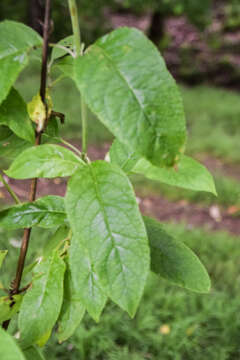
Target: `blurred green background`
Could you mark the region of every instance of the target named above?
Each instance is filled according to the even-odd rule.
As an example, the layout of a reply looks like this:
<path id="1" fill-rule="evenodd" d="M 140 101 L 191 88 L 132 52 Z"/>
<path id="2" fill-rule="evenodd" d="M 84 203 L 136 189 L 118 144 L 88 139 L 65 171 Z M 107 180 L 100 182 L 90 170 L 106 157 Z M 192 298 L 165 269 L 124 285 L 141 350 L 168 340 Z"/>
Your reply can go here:
<path id="1" fill-rule="evenodd" d="M 213 172 L 219 197 L 203 193 L 197 193 L 146 180 L 139 176 L 132 177 L 142 209 L 147 213 L 165 221 L 166 228 L 180 240 L 186 242 L 199 256 L 209 271 L 212 281 L 212 289 L 209 295 L 198 295 L 170 285 L 163 280 L 150 275 L 143 300 L 136 316 L 133 320 L 112 304 L 108 304 L 100 323 L 96 324 L 87 315 L 72 338 L 60 345 L 54 335 L 45 351 L 47 359 L 96 360 L 181 360 L 236 360 L 240 358 L 240 202 L 240 103 L 239 99 L 240 63 L 240 1 L 188 0 L 100 0 L 96 1 L 78 0 L 83 40 L 87 45 L 106 32 L 118 26 L 135 26 L 146 32 L 159 48 L 164 57 L 171 72 L 178 81 L 184 102 L 188 129 L 187 153 L 203 162 Z M 55 110 L 65 112 L 66 122 L 62 129 L 62 135 L 76 145 L 81 145 L 81 127 L 79 95 L 72 81 L 65 79 L 52 90 Z M 41 32 L 44 0 L 0 1 L 0 19 L 23 21 Z M 21 236 L 18 232 L 0 232 L 0 248 L 9 248 L 9 254 L 1 275 L 1 282 L 6 288 L 14 274 Z M 89 139 L 90 149 L 96 158 L 108 149 L 113 137 L 93 115 L 89 114 Z M 52 14 L 54 25 L 51 42 L 55 42 L 70 34 L 71 30 L 66 1 L 54 0 Z M 33 60 L 30 67 L 21 74 L 16 86 L 27 101 L 38 91 L 40 64 Z M 50 234 L 34 230 L 28 260 L 40 253 Z M 0 187 L 0 199 L 2 207 L 6 205 L 5 193 Z"/>

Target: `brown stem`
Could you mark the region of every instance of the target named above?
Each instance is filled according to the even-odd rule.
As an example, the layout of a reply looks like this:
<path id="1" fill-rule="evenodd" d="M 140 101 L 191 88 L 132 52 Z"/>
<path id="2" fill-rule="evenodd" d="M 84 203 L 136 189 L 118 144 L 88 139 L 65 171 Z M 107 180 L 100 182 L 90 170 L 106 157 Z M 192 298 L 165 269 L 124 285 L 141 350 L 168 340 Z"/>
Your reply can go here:
<path id="1" fill-rule="evenodd" d="M 43 38 L 44 40 L 42 54 L 42 67 L 41 74 L 40 95 L 42 100 L 46 107 L 46 116 L 47 114 L 46 94 L 47 74 L 47 63 L 48 47 L 50 24 L 50 12 L 51 0 L 46 0 L 45 14 L 44 27 L 44 34 Z M 27 252 L 31 233 L 31 227 L 24 230 L 18 264 L 15 278 L 11 285 L 10 295 L 14 295 L 19 293 L 19 289 L 21 281 Z M 36 197 L 37 185 L 37 178 L 33 178 L 31 182 L 31 186 L 29 196 L 29 200 L 30 202 L 34 201 Z M 36 132 L 35 145 L 36 146 L 40 145 L 41 141 L 41 132 L 37 133 Z M 7 330 L 10 320 L 8 320 L 3 323 L 3 328 Z"/>

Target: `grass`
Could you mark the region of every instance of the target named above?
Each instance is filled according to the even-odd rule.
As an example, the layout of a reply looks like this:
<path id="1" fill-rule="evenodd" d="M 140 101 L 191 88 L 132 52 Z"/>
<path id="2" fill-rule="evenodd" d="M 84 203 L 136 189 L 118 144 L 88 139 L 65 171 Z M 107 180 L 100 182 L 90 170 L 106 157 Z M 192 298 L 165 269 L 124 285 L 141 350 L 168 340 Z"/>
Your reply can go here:
<path id="1" fill-rule="evenodd" d="M 228 90 L 218 89 L 205 86 L 200 86 L 193 88 L 181 87 L 183 97 L 188 127 L 189 139 L 187 146 L 187 151 L 190 155 L 201 152 L 206 152 L 223 158 L 231 162 L 240 161 L 240 144 L 239 140 L 240 132 L 240 110 L 239 95 Z"/>
<path id="2" fill-rule="evenodd" d="M 182 225 L 167 224 L 166 229 L 175 236 L 186 243 L 198 254 L 209 271 L 212 281 L 212 290 L 208 295 L 195 294 L 180 288 L 171 285 L 154 275 L 149 277 L 144 296 L 136 317 L 132 320 L 112 303 L 108 304 L 99 324 L 94 323 L 87 315 L 72 338 L 60 345 L 54 334 L 45 350 L 46 357 L 50 360 L 148 360 L 166 360 L 170 359 L 199 360 L 207 359 L 218 360 L 239 359 L 240 355 L 239 339 L 240 327 L 240 296 L 240 248 L 238 239 L 223 233 L 210 233 L 197 229 L 189 231 Z M 2 233 L 0 243 L 1 248 L 9 247 L 9 254 L 6 260 L 1 279 L 9 281 L 6 277 L 7 270 L 11 269 L 12 277 L 17 251 L 13 246 L 20 237 L 17 233 Z M 41 248 L 48 239 L 48 232 L 39 240 L 40 231 L 35 229 L 31 245 L 31 253 L 29 258 L 41 252 Z M 164 326 L 168 334 L 163 334 Z"/>

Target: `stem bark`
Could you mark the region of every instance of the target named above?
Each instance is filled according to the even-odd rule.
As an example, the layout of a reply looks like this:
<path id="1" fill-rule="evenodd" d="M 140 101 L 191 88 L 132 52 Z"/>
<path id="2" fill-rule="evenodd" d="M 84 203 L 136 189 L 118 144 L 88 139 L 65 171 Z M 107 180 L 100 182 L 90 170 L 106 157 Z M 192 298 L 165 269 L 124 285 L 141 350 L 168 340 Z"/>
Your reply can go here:
<path id="1" fill-rule="evenodd" d="M 50 28 L 50 16 L 51 0 L 46 0 L 43 38 L 44 40 L 43 44 L 42 57 L 41 81 L 40 88 L 40 95 L 42 100 L 45 105 L 46 109 L 46 117 L 47 115 L 46 90 L 47 80 L 47 67 L 48 47 Z M 20 286 L 27 252 L 31 233 L 31 227 L 24 230 L 18 264 L 15 279 L 13 280 L 10 292 L 10 296 L 14 295 L 19 293 Z M 37 178 L 33 178 L 31 182 L 29 197 L 30 202 L 34 201 L 36 197 L 37 185 Z M 37 132 L 35 140 L 35 146 L 41 145 L 41 138 L 42 132 Z M 8 320 L 3 323 L 3 328 L 7 330 L 10 320 Z M 12 302 L 12 307 L 14 304 Z"/>

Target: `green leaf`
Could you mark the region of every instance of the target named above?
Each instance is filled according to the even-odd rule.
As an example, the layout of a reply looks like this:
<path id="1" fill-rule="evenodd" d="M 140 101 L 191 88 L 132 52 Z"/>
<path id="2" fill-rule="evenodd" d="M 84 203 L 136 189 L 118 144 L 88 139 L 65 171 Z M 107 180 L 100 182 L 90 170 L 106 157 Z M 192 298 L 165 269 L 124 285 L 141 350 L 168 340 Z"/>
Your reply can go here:
<path id="1" fill-rule="evenodd" d="M 61 225 L 66 221 L 66 217 L 64 201 L 63 197 L 50 195 L 40 198 L 33 202 L 24 203 L 19 205 L 15 205 L 4 210 L 0 211 L 0 227 L 10 229 L 29 228 L 35 226 L 39 226 L 45 228 L 49 228 Z"/>
<path id="2" fill-rule="evenodd" d="M 8 250 L 0 250 L 0 269 L 1 267 L 3 262 L 8 252 Z"/>
<path id="3" fill-rule="evenodd" d="M 74 61 L 73 57 L 69 56 L 66 56 L 56 61 L 56 67 L 67 77 L 74 79 Z"/>
<path id="4" fill-rule="evenodd" d="M 34 130 L 30 119 L 28 115 L 25 102 L 16 90 L 12 88 L 6 99 L 3 102 L 0 107 L 0 123 L 7 126 L 19 137 L 32 143 L 34 143 L 35 136 L 34 135 Z"/>
<path id="5" fill-rule="evenodd" d="M 73 334 L 80 323 L 85 313 L 85 309 L 81 302 L 78 298 L 75 291 L 73 286 L 71 272 L 68 265 L 67 269 L 65 273 L 64 286 L 64 298 L 60 316 L 58 320 L 58 339 L 60 343 L 68 339 Z M 67 260 L 67 266 L 68 262 Z"/>
<path id="6" fill-rule="evenodd" d="M 23 347 L 27 347 L 42 340 L 43 336 L 47 342 L 46 334 L 50 336 L 52 329 L 56 322 L 60 312 L 63 298 L 63 285 L 65 266 L 64 262 L 57 251 L 54 251 L 50 257 L 44 259 L 35 267 L 34 272 L 35 275 L 32 282 L 32 286 L 24 296 L 22 304 L 20 308 L 19 319 L 20 340 Z"/>
<path id="7" fill-rule="evenodd" d="M 8 132 L 4 130 L 5 136 L 3 139 L 0 139 L 0 157 L 4 157 L 4 158 L 9 160 L 13 160 L 24 150 L 32 146 L 29 142 L 22 139 L 18 137 L 10 131 L 11 132 Z M 0 126 L 0 131 L 2 131 L 3 126 Z"/>
<path id="8" fill-rule="evenodd" d="M 184 149 L 186 136 L 185 127 L 185 119 L 181 97 L 174 80 L 168 71 L 163 59 L 154 45 L 139 30 L 131 28 L 120 28 L 101 38 L 86 51 L 85 55 L 75 59 L 75 79 L 78 87 L 90 109 L 119 140 L 129 147 L 131 151 L 135 151 L 154 164 L 171 166 L 178 160 L 178 156 Z"/>
<path id="9" fill-rule="evenodd" d="M 11 134 L 12 136 L 12 131 L 6 126 L 4 126 L 0 125 L 0 142 L 3 141 L 5 141 Z"/>
<path id="10" fill-rule="evenodd" d="M 126 172 L 130 171 L 141 174 L 152 180 L 159 181 L 167 184 L 197 191 L 203 191 L 210 192 L 217 195 L 213 178 L 209 171 L 201 164 L 188 156 L 182 155 L 178 164 L 175 168 L 166 168 L 154 166 L 150 162 L 131 151 L 124 145 L 117 140 L 115 140 L 112 145 L 109 152 L 111 162 L 116 164 Z"/>
<path id="11" fill-rule="evenodd" d="M 79 239 L 73 236 L 71 240 L 70 253 L 70 269 L 72 277 L 73 287 L 77 299 L 81 302 L 88 312 L 93 319 L 98 322 L 101 314 L 105 306 L 107 300 L 106 291 L 103 287 L 100 279 L 98 274 L 95 269 L 95 265 L 89 254 L 88 249 L 83 246 Z"/>
<path id="12" fill-rule="evenodd" d="M 23 296 L 19 294 L 20 295 L 14 295 L 11 300 L 9 297 L 10 296 L 0 297 L 0 324 L 4 322 L 4 321 L 12 318 L 18 311 L 20 307 L 22 299 Z M 11 304 L 14 302 L 14 305 Z"/>
<path id="13" fill-rule="evenodd" d="M 37 346 L 32 346 L 28 348 L 24 350 L 23 350 L 26 360 L 45 360 L 45 358 L 40 350 Z"/>
<path id="14" fill-rule="evenodd" d="M 73 233 L 70 249 L 70 265 L 76 288 L 79 280 L 75 277 L 86 277 L 80 281 L 90 282 L 94 276 L 91 271 L 99 275 L 101 284 L 106 290 L 109 297 L 133 317 L 142 295 L 149 268 L 149 251 L 146 232 L 138 207 L 132 187 L 126 175 L 117 167 L 104 161 L 97 161 L 78 169 L 68 183 L 66 199 L 66 210 Z M 78 267 L 78 263 L 81 259 L 80 250 L 85 253 L 85 272 L 81 272 Z M 82 295 L 84 304 L 88 310 L 88 293 Z M 91 264 L 91 270 L 89 267 L 88 260 Z"/>
<path id="15" fill-rule="evenodd" d="M 54 47 L 52 51 L 51 58 L 51 62 L 52 62 L 56 59 L 63 56 L 68 53 L 67 51 L 62 48 L 59 48 L 58 45 L 68 48 L 72 51 L 73 51 L 73 41 L 74 43 L 73 37 L 74 39 L 73 35 L 70 35 L 61 40 L 56 44 L 57 46 Z"/>
<path id="16" fill-rule="evenodd" d="M 44 144 L 36 147 L 32 147 L 22 152 L 14 161 L 9 168 L 5 173 L 10 177 L 18 179 L 24 179 L 41 177 L 44 178 L 51 178 L 69 176 L 73 174 L 79 167 L 85 164 L 79 157 L 69 150 L 61 146 L 48 144 Z"/>
<path id="17" fill-rule="evenodd" d="M 147 230 L 151 252 L 151 270 L 172 283 L 190 290 L 201 293 L 205 293 L 209 292 L 211 284 L 207 271 L 198 258 L 187 246 L 180 241 L 178 241 L 173 238 L 165 231 L 160 223 L 153 219 L 144 216 L 144 220 Z"/>
<path id="18" fill-rule="evenodd" d="M 58 248 L 61 243 L 62 242 L 68 238 L 69 234 L 69 227 L 66 225 L 62 225 L 64 226 L 60 226 L 45 245 L 44 249 L 43 250 L 43 254 L 44 256 L 48 256 L 51 252 L 57 248 Z"/>
<path id="19" fill-rule="evenodd" d="M 40 36 L 32 29 L 21 23 L 16 22 L 12 21 L 4 21 L 0 23 L 0 36 L 1 40 L 0 45 L 0 70 L 1 74 L 0 81 L 0 103 L 4 100 L 8 93 L 10 89 L 16 80 L 19 74 L 24 68 L 27 64 L 28 60 L 28 51 L 34 47 L 42 44 L 42 40 Z"/>
<path id="20" fill-rule="evenodd" d="M 160 168 L 152 165 L 151 163 L 144 159 L 140 159 L 134 167 L 132 171 L 136 173 L 142 174 L 149 179 L 159 181 L 167 184 L 197 191 L 204 191 L 214 193 L 212 194 L 217 195 L 213 178 L 209 171 L 201 164 L 195 160 L 187 156 L 182 155 L 176 169 L 174 168 Z"/>
<path id="21" fill-rule="evenodd" d="M 139 159 L 139 156 L 134 152 L 130 150 L 124 145 L 119 141 L 115 139 L 110 149 L 109 154 L 111 162 L 117 165 L 124 171 L 127 173 L 131 171 L 133 167 L 134 167 Z"/>
<path id="22" fill-rule="evenodd" d="M 0 359 L 5 360 L 26 360 L 22 352 L 16 343 L 16 342 L 13 337 L 0 327 Z"/>
<path id="23" fill-rule="evenodd" d="M 46 135 L 46 136 L 54 138 L 59 137 L 59 128 L 58 121 L 56 117 L 51 117 L 48 122 L 47 126 L 43 134 L 43 136 Z"/>
<path id="24" fill-rule="evenodd" d="M 25 68 L 28 63 L 28 59 L 27 55 L 23 52 L 22 53 L 11 55 L 7 57 L 3 58 L 1 58 L 1 53 L 0 56 L 0 69 L 1 73 L 0 82 L 0 103 L 5 99 L 9 92 L 12 86 L 15 82 L 17 80 L 18 76 L 23 69 Z M 1 33 L 1 27 L 0 30 L 0 37 L 2 40 Z"/>

